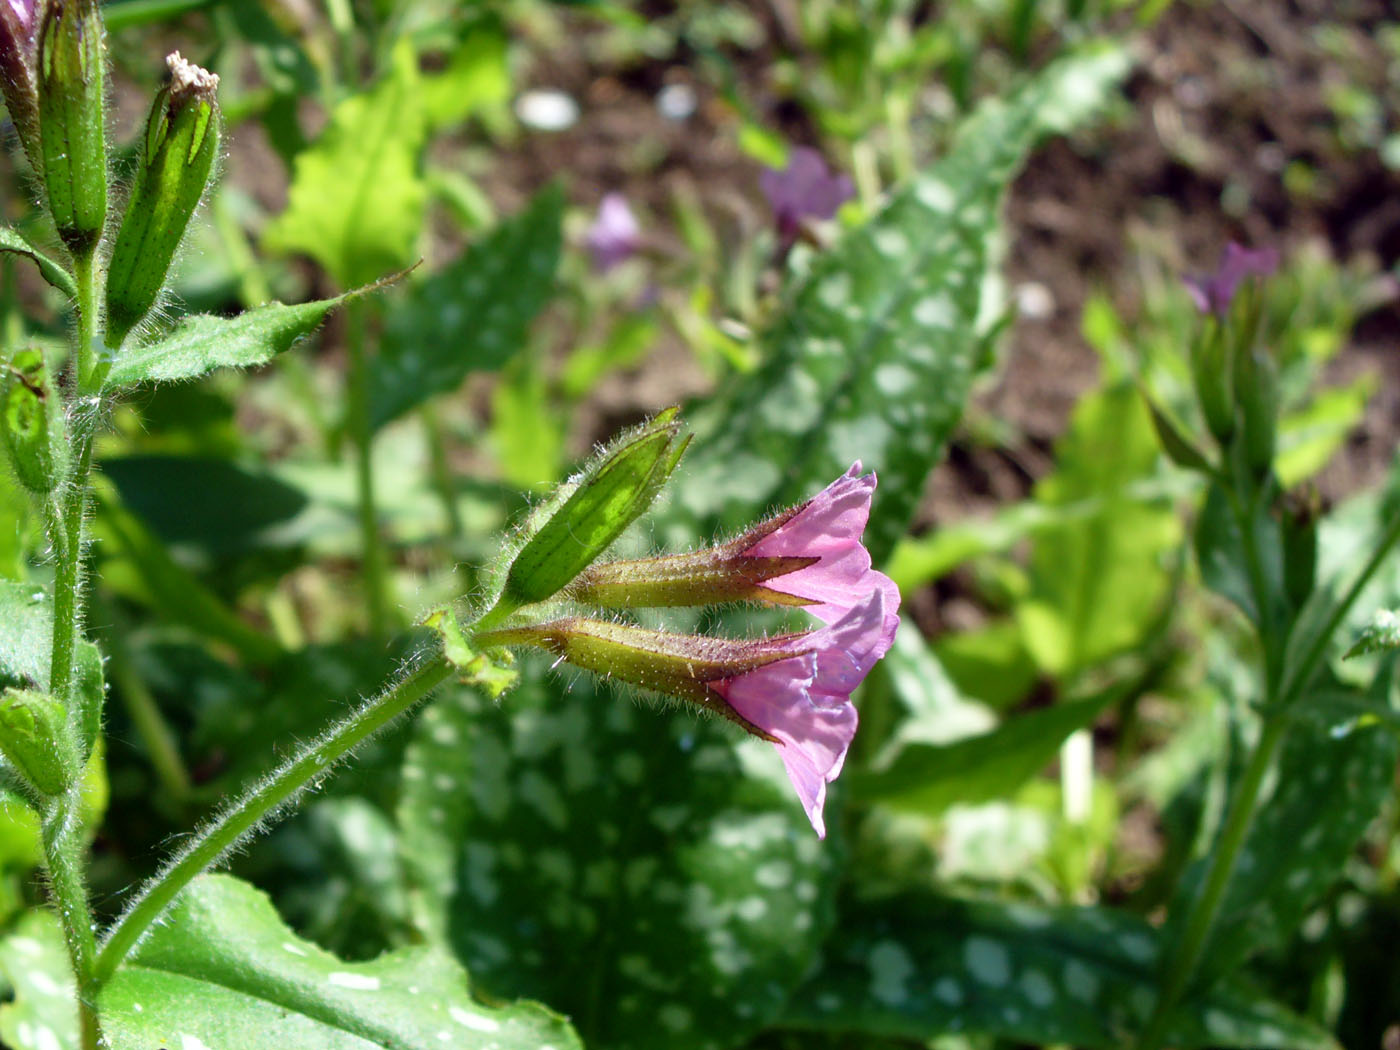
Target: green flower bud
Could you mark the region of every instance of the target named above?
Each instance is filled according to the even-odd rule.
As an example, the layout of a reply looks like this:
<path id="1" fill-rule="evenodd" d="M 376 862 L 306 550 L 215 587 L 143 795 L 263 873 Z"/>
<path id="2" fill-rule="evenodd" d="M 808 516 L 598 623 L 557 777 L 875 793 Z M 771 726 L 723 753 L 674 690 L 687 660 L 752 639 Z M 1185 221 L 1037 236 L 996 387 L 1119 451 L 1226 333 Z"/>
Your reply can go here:
<path id="1" fill-rule="evenodd" d="M 189 62 L 175 52 L 166 59 L 173 79 L 157 96 L 148 120 L 141 168 L 119 230 L 108 269 L 107 306 L 110 345 L 117 347 L 155 304 L 185 230 L 208 185 L 220 144 L 220 118 L 216 97 L 218 77 Z"/>
<path id="2" fill-rule="evenodd" d="M 51 696 L 36 691 L 7 688 L 0 697 L 0 750 L 22 776 L 40 793 L 51 796 L 63 793 L 76 777 L 74 757 L 66 712 L 61 704 Z"/>
<path id="3" fill-rule="evenodd" d="M 533 517 L 538 524 L 513 560 L 505 580 L 502 602 L 510 609 L 547 600 L 571 582 L 586 567 L 601 555 L 652 502 L 673 472 L 690 438 L 681 439 L 677 409 L 669 409 L 640 427 L 624 435 L 587 466 L 579 478 L 561 487 L 555 498 Z"/>
<path id="4" fill-rule="evenodd" d="M 1305 490 L 1289 493 L 1283 499 L 1281 509 L 1282 514 L 1281 531 L 1285 591 L 1293 609 L 1300 609 L 1311 595 L 1316 585 L 1317 551 L 1317 525 L 1322 513 L 1321 497 L 1314 486 Z"/>
<path id="5" fill-rule="evenodd" d="M 39 126 L 44 178 L 50 210 L 62 240 L 77 257 L 89 255 L 101 236 L 106 216 L 108 171 L 105 141 L 105 52 L 98 0 L 49 0 L 39 37 Z"/>
<path id="6" fill-rule="evenodd" d="M 41 353 L 37 349 L 19 351 L 10 363 L 0 383 L 0 433 L 16 476 L 24 487 L 39 495 L 47 494 L 57 486 L 66 468 L 67 454 L 62 407 Z"/>
<path id="7" fill-rule="evenodd" d="M 1222 325 L 1209 319 L 1193 345 L 1190 360 L 1193 382 L 1201 409 L 1209 430 L 1223 448 L 1233 437 L 1236 424 L 1233 385 L 1232 346 Z"/>
<path id="8" fill-rule="evenodd" d="M 1243 460 L 1253 477 L 1263 480 L 1271 471 L 1274 457 L 1280 396 L 1277 368 L 1270 354 L 1241 346 L 1236 353 L 1235 383 L 1242 421 Z"/>

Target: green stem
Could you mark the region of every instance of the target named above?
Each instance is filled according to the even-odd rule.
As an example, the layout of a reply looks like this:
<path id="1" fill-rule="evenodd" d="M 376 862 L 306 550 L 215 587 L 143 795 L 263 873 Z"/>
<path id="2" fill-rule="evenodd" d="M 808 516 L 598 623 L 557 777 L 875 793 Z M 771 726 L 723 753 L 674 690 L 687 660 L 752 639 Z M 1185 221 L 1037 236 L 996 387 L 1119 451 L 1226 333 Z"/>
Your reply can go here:
<path id="1" fill-rule="evenodd" d="M 99 988 L 109 979 L 146 931 L 153 926 L 188 882 L 215 863 L 274 813 L 283 808 L 359 745 L 426 697 L 453 673 L 453 668 L 439 649 L 382 694 L 362 704 L 350 717 L 334 725 L 300 749 L 296 756 L 251 788 L 219 814 L 144 887 L 107 935 L 97 957 L 93 978 Z"/>
<path id="2" fill-rule="evenodd" d="M 80 814 L 82 782 L 79 778 L 63 795 L 53 799 L 43 825 L 43 840 L 49 884 L 56 906 L 77 985 L 81 1050 L 96 1050 L 101 1045 L 95 1009 L 97 985 L 94 979 L 96 948 L 90 909 L 82 871 L 83 846 Z"/>
<path id="3" fill-rule="evenodd" d="M 93 394 L 98 392 L 109 366 L 98 359 L 99 340 L 97 303 L 98 287 L 95 253 L 74 257 L 74 275 L 78 293 L 77 304 L 77 352 L 75 357 L 77 388 L 80 394 Z"/>
<path id="4" fill-rule="evenodd" d="M 429 444 L 433 483 L 442 502 L 448 530 L 448 536 L 454 539 L 461 536 L 463 527 L 457 501 L 453 476 L 447 460 L 444 429 L 441 420 L 432 404 L 428 402 L 421 407 L 420 414 Z"/>
<path id="5" fill-rule="evenodd" d="M 1244 775 L 1233 794 L 1226 823 L 1210 859 L 1205 883 L 1192 904 L 1181 939 L 1177 945 L 1151 1020 L 1138 1046 L 1140 1050 L 1154 1050 L 1162 1044 L 1169 1015 L 1190 982 L 1205 947 L 1254 816 L 1266 776 L 1273 764 L 1286 734 L 1288 720 L 1285 714 L 1276 713 L 1265 720 L 1262 732 Z"/>
<path id="6" fill-rule="evenodd" d="M 358 511 L 362 538 L 363 572 L 371 636 L 382 637 L 386 634 L 388 617 L 387 580 L 385 556 L 379 532 L 375 505 L 370 412 L 370 387 L 366 349 L 365 328 L 368 319 L 364 306 L 357 301 L 348 308 L 349 382 L 348 397 L 349 432 L 355 449 Z"/>

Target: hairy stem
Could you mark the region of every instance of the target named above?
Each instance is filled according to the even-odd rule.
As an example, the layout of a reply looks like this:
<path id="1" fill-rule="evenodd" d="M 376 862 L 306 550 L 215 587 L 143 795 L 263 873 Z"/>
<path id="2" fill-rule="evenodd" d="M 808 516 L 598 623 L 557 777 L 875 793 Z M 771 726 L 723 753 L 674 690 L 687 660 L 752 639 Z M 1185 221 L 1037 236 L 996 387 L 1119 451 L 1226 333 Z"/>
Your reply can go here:
<path id="1" fill-rule="evenodd" d="M 83 848 L 80 813 L 82 781 L 78 779 L 64 794 L 53 799 L 44 821 L 42 835 L 49 886 L 56 905 L 77 986 L 81 1050 L 98 1050 L 99 1034 L 95 1010 L 96 986 L 93 977 L 96 949 L 93 926 L 82 869 Z"/>
<path id="2" fill-rule="evenodd" d="M 355 453 L 359 520 L 362 538 L 363 574 L 371 636 L 382 637 L 386 633 L 388 621 L 387 575 L 385 556 L 378 525 L 374 492 L 370 406 L 370 388 L 365 329 L 368 319 L 365 307 L 356 300 L 348 308 L 349 384 L 348 393 L 348 428 Z"/>
<path id="3" fill-rule="evenodd" d="M 141 891 L 106 936 L 97 957 L 94 978 L 99 987 L 109 979 L 145 933 L 193 878 L 222 858 L 232 848 L 319 779 L 360 744 L 429 695 L 454 672 L 439 648 L 408 672 L 401 680 L 305 745 L 288 762 L 249 789 L 208 823 Z"/>

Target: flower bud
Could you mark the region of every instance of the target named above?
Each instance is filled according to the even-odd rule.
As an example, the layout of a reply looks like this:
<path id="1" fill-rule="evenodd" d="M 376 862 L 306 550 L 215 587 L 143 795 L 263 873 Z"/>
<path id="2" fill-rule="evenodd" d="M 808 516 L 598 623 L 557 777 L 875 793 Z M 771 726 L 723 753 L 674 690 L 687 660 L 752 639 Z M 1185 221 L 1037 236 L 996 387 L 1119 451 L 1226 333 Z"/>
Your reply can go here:
<path id="1" fill-rule="evenodd" d="M 561 487 L 554 500 L 533 517 L 539 523 L 513 560 L 506 577 L 502 601 L 511 609 L 547 600 L 567 585 L 586 567 L 602 554 L 653 501 L 673 472 L 690 438 L 681 439 L 677 409 L 668 409 L 644 425 L 626 434 L 586 467 L 581 477 Z"/>
<path id="2" fill-rule="evenodd" d="M 40 351 L 31 349 L 19 352 L 9 365 L 0 384 L 0 433 L 16 476 L 24 487 L 39 495 L 47 494 L 56 487 L 64 471 L 67 455 L 62 408 Z"/>
<path id="3" fill-rule="evenodd" d="M 675 634 L 619 623 L 603 622 L 580 617 L 568 617 L 544 623 L 484 632 L 475 636 L 476 645 L 490 647 L 527 645 L 543 649 L 584 670 L 698 704 L 743 726 L 752 734 L 771 740 L 772 736 L 741 716 L 715 687 L 767 665 L 804 656 L 806 651 L 793 644 L 803 636 L 789 636 L 751 641 Z"/>
<path id="4" fill-rule="evenodd" d="M 0 696 L 0 750 L 22 776 L 40 793 L 51 796 L 60 794 L 67 789 L 75 778 L 73 754 L 66 712 L 61 704 L 51 696 L 36 691 L 8 688 Z"/>
<path id="5" fill-rule="evenodd" d="M 1321 497 L 1314 486 L 1306 490 L 1287 494 L 1282 503 L 1281 535 L 1285 591 L 1293 609 L 1300 609 L 1311 595 L 1316 585 L 1318 534 L 1317 524 L 1322 514 Z"/>
<path id="6" fill-rule="evenodd" d="M 1236 352 L 1235 387 L 1240 408 L 1244 462 L 1255 479 L 1263 479 L 1271 471 L 1274 458 L 1280 395 L 1277 368 L 1270 354 L 1241 345 Z"/>
<path id="7" fill-rule="evenodd" d="M 106 216 L 108 171 L 105 141 L 105 54 L 102 23 L 97 0 L 49 0 L 39 37 L 39 127 L 44 179 L 50 210 L 61 239 L 77 257 L 90 254 L 101 235 Z"/>
<path id="8" fill-rule="evenodd" d="M 1207 427 L 1222 447 L 1228 444 L 1233 436 L 1236 424 L 1235 415 L 1231 345 L 1222 326 L 1214 320 L 1208 320 L 1192 347 L 1190 361 L 1194 387 Z"/>
<path id="9" fill-rule="evenodd" d="M 37 56 L 36 11 L 37 0 L 0 0 L 0 89 L 22 145 L 37 173 L 42 169 L 39 135 L 39 106 L 36 79 Z"/>
<path id="10" fill-rule="evenodd" d="M 154 305 L 165 282 L 168 270 L 192 215 L 207 187 L 220 144 L 220 118 L 216 98 L 218 77 L 189 62 L 175 52 L 166 59 L 173 79 L 157 96 L 148 121 L 140 170 L 118 234 L 108 270 L 107 309 L 110 345 L 118 346 Z"/>

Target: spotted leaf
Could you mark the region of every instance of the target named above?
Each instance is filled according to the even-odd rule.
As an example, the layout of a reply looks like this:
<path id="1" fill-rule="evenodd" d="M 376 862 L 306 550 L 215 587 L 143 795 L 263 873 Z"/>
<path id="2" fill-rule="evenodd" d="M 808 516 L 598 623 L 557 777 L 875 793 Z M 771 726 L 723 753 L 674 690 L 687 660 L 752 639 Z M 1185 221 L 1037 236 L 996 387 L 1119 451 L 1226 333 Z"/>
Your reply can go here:
<path id="1" fill-rule="evenodd" d="M 946 156 L 895 194 L 881 212 L 815 261 L 777 323 L 765 336 L 766 362 L 709 416 L 692 416 L 698 439 L 688 464 L 690 480 L 677 499 L 677 533 L 683 537 L 699 523 L 699 534 L 741 526 L 754 507 L 797 502 L 858 459 L 880 474 L 881 490 L 865 537 L 878 563 L 905 529 L 985 357 L 987 326 L 978 322 L 1003 309 L 983 293 L 994 266 L 1001 196 L 1034 143 L 1048 133 L 1065 131 L 1096 113 L 1128 70 L 1127 54 L 1119 47 L 1093 46 L 1053 64 L 1006 100 L 985 102 L 958 132 Z"/>
<path id="2" fill-rule="evenodd" d="M 194 881 L 102 992 L 98 1010 L 109 1042 L 116 1047 L 166 1047 L 184 1050 L 237 1047 L 241 1050 L 285 1050 L 289 1047 L 314 1047 L 318 1050 L 440 1050 L 447 1046 L 464 1050 L 582 1050 L 568 1024 L 542 1007 L 526 1003 L 487 1007 L 469 995 L 466 975 L 450 957 L 427 947 L 395 951 L 368 963 L 348 963 L 290 932 L 263 893 L 230 876 L 212 875 Z"/>
<path id="3" fill-rule="evenodd" d="M 58 918 L 48 911 L 36 910 L 25 913 L 7 934 L 0 938 L 0 999 L 8 999 L 0 1007 L 0 1045 L 18 1050 L 76 1050 L 79 1044 L 75 1000 L 75 988 Z"/>
<path id="4" fill-rule="evenodd" d="M 793 996 L 780 1024 L 793 1028 L 921 1040 L 948 1033 L 987 1035 L 1034 1045 L 1066 1044 L 1087 1049 L 1130 1046 L 1155 1007 L 1160 946 L 1156 931 L 1142 919 L 1105 908 L 1058 909 L 924 896 L 909 896 L 845 908 L 821 968 Z M 1175 1008 L 1164 1041 L 1174 1047 L 1246 1047 L 1285 1050 L 1337 1050 L 1337 1043 L 1324 1031 L 1241 984 L 1225 983 Z"/>
<path id="5" fill-rule="evenodd" d="M 569 1014 L 592 1050 L 696 1050 L 737 1046 L 771 1019 L 812 960 L 823 932 L 831 850 L 813 835 L 766 743 L 741 741 L 728 724 L 642 708 L 608 688 L 579 677 L 564 693 L 550 686 L 540 664 L 529 661 L 521 684 L 501 707 L 462 690 L 442 696 L 419 720 L 406 759 L 400 817 L 405 860 L 430 940 L 450 944 L 486 993 L 537 998 Z"/>

